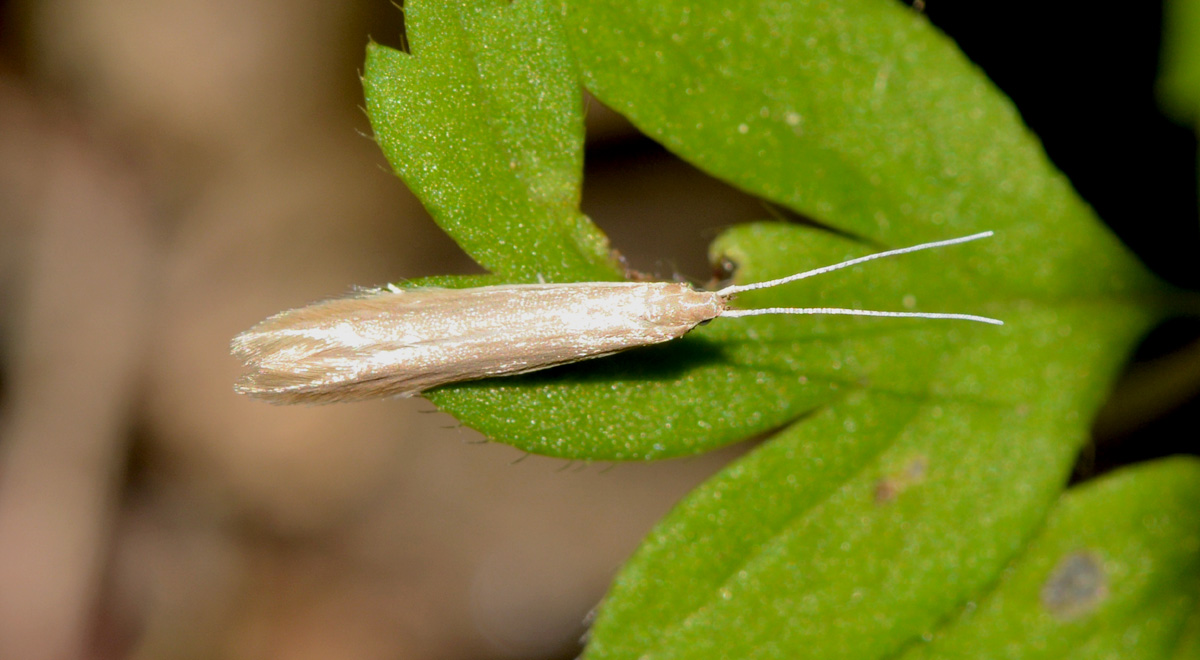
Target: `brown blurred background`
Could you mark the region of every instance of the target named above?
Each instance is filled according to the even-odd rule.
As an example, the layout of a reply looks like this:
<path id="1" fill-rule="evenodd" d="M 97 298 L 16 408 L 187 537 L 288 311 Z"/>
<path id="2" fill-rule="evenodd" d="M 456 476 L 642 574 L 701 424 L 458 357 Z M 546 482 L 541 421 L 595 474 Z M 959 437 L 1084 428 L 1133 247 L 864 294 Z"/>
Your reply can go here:
<path id="1" fill-rule="evenodd" d="M 314 408 L 279 408 L 235 397 L 230 388 L 239 366 L 226 354 L 230 337 L 271 313 L 367 285 L 430 274 L 473 272 L 477 268 L 435 227 L 370 142 L 357 76 L 368 36 L 398 45 L 401 14 L 386 0 L 327 1 L 31 0 L 0 3 L 0 555 L 0 658 L 235 658 L 568 658 L 576 653 L 585 618 L 638 540 L 675 500 L 739 451 L 650 465 L 576 466 L 487 443 L 421 399 Z M 942 14 L 946 26 L 1011 95 L 1082 190 L 1160 272 L 1194 286 L 1171 249 L 1195 251 L 1195 142 L 1156 114 L 1150 94 L 1158 15 L 1128 7 L 1110 29 L 1145 25 L 1146 42 L 1127 47 L 1151 64 L 1127 72 L 1140 108 L 1128 123 L 1153 127 L 1128 139 L 1129 147 L 1173 150 L 1123 208 L 1089 152 L 1065 138 L 1045 90 L 1062 86 L 1058 77 L 1013 56 L 992 63 L 980 21 Z M 766 216 L 758 202 L 711 181 L 640 137 L 617 116 L 592 105 L 586 208 L 638 270 L 705 278 L 705 246 L 720 226 Z M 1156 402 L 1121 414 L 1091 462 L 1105 464 L 1169 451 L 1144 439 L 1159 414 L 1194 415 L 1194 406 Z M 1161 199 L 1159 237 L 1135 232 L 1135 200 Z M 1195 328 L 1185 324 L 1144 352 L 1150 359 L 1194 340 Z M 1071 69 L 1089 45 L 1038 59 L 1036 39 L 1019 55 Z M 1107 163 L 1144 176 L 1137 153 L 1110 149 Z M 1069 30 L 1065 16 L 1043 45 L 1057 44 Z M 1004 32 L 1006 46 L 1022 26 L 999 27 L 992 16 L 987 29 Z M 1125 139 L 1110 116 L 1108 144 Z"/>

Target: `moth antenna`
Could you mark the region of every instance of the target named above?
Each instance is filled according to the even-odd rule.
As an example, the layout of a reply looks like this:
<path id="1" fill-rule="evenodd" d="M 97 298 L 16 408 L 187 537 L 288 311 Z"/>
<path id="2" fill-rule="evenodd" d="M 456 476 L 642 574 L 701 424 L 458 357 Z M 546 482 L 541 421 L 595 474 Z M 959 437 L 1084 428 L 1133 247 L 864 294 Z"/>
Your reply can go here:
<path id="1" fill-rule="evenodd" d="M 993 318 L 969 314 L 925 312 L 905 312 L 851 309 L 847 308 L 791 308 L 776 307 L 743 310 L 737 309 L 726 309 L 719 316 L 731 318 L 774 314 L 831 315 L 933 319 L 973 321 L 995 325 L 1004 325 L 1003 321 Z"/>
<path id="2" fill-rule="evenodd" d="M 877 253 L 861 257 L 776 279 L 767 281 L 742 285 L 731 285 L 715 292 L 724 299 L 743 292 L 777 286 L 842 269 L 873 260 L 935 248 L 964 243 L 994 236 L 994 231 L 985 231 L 973 235 L 921 244 Z"/>

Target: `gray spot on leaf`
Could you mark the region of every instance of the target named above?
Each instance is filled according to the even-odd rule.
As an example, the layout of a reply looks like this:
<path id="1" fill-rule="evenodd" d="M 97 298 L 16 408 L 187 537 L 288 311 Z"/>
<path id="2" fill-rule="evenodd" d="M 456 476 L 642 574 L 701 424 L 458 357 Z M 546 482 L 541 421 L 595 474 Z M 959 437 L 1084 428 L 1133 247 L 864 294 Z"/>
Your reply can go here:
<path id="1" fill-rule="evenodd" d="M 1065 556 L 1049 575 L 1041 590 L 1041 602 L 1050 613 L 1061 619 L 1073 619 L 1091 612 L 1099 606 L 1108 595 L 1107 577 L 1101 559 L 1096 554 L 1086 551 L 1078 551 Z"/>

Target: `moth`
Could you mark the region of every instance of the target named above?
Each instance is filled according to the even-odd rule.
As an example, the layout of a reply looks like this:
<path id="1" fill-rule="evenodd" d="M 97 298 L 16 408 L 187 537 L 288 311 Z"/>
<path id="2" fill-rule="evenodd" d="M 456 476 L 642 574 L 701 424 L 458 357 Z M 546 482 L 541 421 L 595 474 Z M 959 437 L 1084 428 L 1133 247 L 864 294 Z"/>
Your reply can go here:
<path id="1" fill-rule="evenodd" d="M 428 288 L 404 289 L 390 286 L 278 313 L 232 339 L 231 352 L 247 367 L 234 391 L 277 404 L 323 403 L 412 396 L 447 383 L 526 373 L 680 338 L 698 325 L 719 318 L 734 318 L 768 314 L 838 315 L 961 320 L 1001 325 L 1001 320 L 968 314 L 863 310 L 843 308 L 782 308 L 730 309 L 729 304 L 738 293 L 785 284 L 882 258 L 973 241 L 991 236 L 993 232 L 981 233 L 881 252 L 773 280 L 706 291 L 676 282 L 598 282 L 500 285 L 463 289 Z"/>

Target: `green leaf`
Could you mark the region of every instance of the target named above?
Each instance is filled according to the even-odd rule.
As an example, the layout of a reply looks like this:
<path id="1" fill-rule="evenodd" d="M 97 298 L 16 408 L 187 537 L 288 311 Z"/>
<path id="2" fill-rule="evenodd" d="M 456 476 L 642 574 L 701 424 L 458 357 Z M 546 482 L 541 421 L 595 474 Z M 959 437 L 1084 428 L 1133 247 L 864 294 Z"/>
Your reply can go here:
<path id="1" fill-rule="evenodd" d="M 1187 617 L 1194 611 L 1200 589 L 1200 466 L 1194 457 L 1162 460 L 1126 469 L 1069 491 L 1054 509 L 1043 528 L 991 591 L 903 655 L 904 660 L 926 660 L 952 658 L 1168 658 L 1179 642 Z"/>
<path id="2" fill-rule="evenodd" d="M 508 281 L 620 280 L 621 271 L 610 253 L 606 238 L 579 210 L 583 130 L 582 103 L 575 70 L 555 22 L 542 1 L 511 3 L 494 0 L 470 3 L 408 2 L 405 9 L 411 55 L 372 43 L 368 48 L 364 84 L 367 108 L 377 140 L 391 164 L 442 227 L 481 265 Z"/>
<path id="3" fill-rule="evenodd" d="M 863 391 L 847 397 L 783 433 L 696 490 L 657 527 L 614 584 L 593 630 L 589 658 L 769 658 L 812 657 L 872 658 L 885 657 L 937 623 L 949 609 L 993 581 L 1005 560 L 1021 547 L 1026 532 L 1039 522 L 1055 487 L 1046 485 L 1047 466 L 1060 462 L 1056 441 L 1028 442 L 1030 433 L 1074 434 L 1073 423 L 1051 407 L 1010 408 L 971 400 L 931 403 L 920 398 Z"/>
<path id="4" fill-rule="evenodd" d="M 1054 395 L 1099 397 L 1125 346 L 1151 315 L 1137 307 L 1138 292 L 1155 286 L 1052 169 L 1009 105 L 946 41 L 922 22 L 886 4 L 862 5 L 864 50 L 826 47 L 845 38 L 812 7 L 746 33 L 732 8 L 700 13 L 725 18 L 721 25 L 690 23 L 688 29 L 718 36 L 720 48 L 696 49 L 677 44 L 669 13 L 635 20 L 620 13 L 627 5 L 588 3 L 567 13 L 574 45 L 595 92 L 699 164 L 729 160 L 726 176 L 769 198 L 774 181 L 806 182 L 807 159 L 843 163 L 781 203 L 815 216 L 807 198 L 853 200 L 855 189 L 877 198 L 870 217 L 884 226 L 871 240 L 889 247 L 992 227 L 1001 234 L 988 245 L 963 246 L 831 276 L 825 280 L 747 296 L 741 304 L 830 305 L 985 312 L 1028 325 L 1005 331 L 930 323 L 796 319 L 719 320 L 680 342 L 526 376 L 463 384 L 430 393 L 435 404 L 492 438 L 535 453 L 595 460 L 650 459 L 701 452 L 780 427 L 855 388 L 902 380 L 905 391 L 981 394 L 994 366 L 977 364 L 970 383 L 932 382 L 934 369 L 983 336 L 993 356 L 1021 356 L 1009 371 L 1015 380 L 993 382 L 1028 401 L 1041 377 L 1015 368 L 1043 366 L 1022 342 L 1042 343 L 1051 370 L 1089 370 L 1090 392 L 1054 391 Z M 560 51 L 557 26 L 531 1 L 456 14 L 445 6 L 416 2 L 407 9 L 412 56 L 373 46 L 365 78 L 373 121 L 392 162 L 464 248 L 505 280 L 604 278 L 558 261 L 582 259 L 561 229 L 533 229 L 539 206 L 520 190 L 528 178 L 508 168 L 515 145 L 532 144 L 547 152 L 579 143 L 545 138 L 577 124 L 574 105 L 530 102 L 559 96 L 529 92 L 532 79 L 553 90 L 574 84 L 573 70 Z M 767 225 L 722 236 L 715 250 L 738 262 L 741 283 L 821 265 L 872 251 L 861 243 L 801 229 Z M 900 60 L 888 76 L 891 89 L 917 89 L 916 97 L 886 93 L 865 115 L 856 101 L 861 94 L 830 95 L 827 86 L 851 90 L 857 77 L 805 79 L 797 71 L 851 68 L 861 59 Z M 798 131 L 787 112 L 774 125 L 763 119 L 745 134 L 730 120 L 770 98 L 808 99 L 805 112 L 833 119 Z M 866 154 L 861 134 L 887 134 L 879 125 L 927 124 L 915 138 L 880 143 L 881 151 Z M 786 34 L 807 34 L 828 58 L 815 63 L 782 47 Z M 548 72 L 513 79 L 513 67 L 480 65 L 519 49 L 525 68 Z M 847 203 L 823 220 L 852 232 L 864 221 Z M 900 57 L 878 32 L 928 41 Z M 692 89 L 740 89 L 739 94 L 680 95 L 676 78 Z M 945 165 L 932 176 L 917 165 L 950 161 L 960 168 L 951 178 Z M 528 102 L 472 102 L 464 97 L 520 98 Z M 661 53 L 674 53 L 657 73 L 652 65 Z M 683 133 L 674 135 L 674 114 L 686 119 Z M 929 104 L 928 86 L 948 100 Z M 603 18 L 621 30 L 605 38 Z M 739 64 L 718 66 L 706 59 L 719 56 Z M 924 139 L 937 132 L 937 150 Z M 541 44 L 524 50 L 505 44 Z"/>
<path id="5" fill-rule="evenodd" d="M 693 162 L 760 194 L 867 240 L 844 240 L 810 231 L 763 228 L 770 241 L 752 241 L 755 230 L 737 230 L 719 240 L 714 256 L 729 255 L 741 266 L 737 279 L 745 283 L 870 252 L 864 241 L 887 248 L 993 228 L 1000 233 L 989 245 L 972 245 L 863 268 L 864 277 L 840 273 L 803 285 L 745 296 L 741 304 L 849 305 L 992 313 L 1021 326 L 1002 332 L 937 323 L 795 319 L 719 320 L 680 342 L 531 375 L 455 386 L 432 393 L 433 402 L 488 436 L 535 453 L 594 460 L 649 459 L 700 452 L 780 427 L 856 387 L 904 377 L 907 391 L 929 391 L 934 367 L 982 337 L 1013 381 L 991 378 L 997 366 L 976 361 L 974 394 L 998 386 L 1026 401 L 1039 395 L 1040 370 L 1089 372 L 1084 391 L 1050 390 L 1052 397 L 1081 397 L 1065 405 L 1082 422 L 1088 413 L 1077 405 L 1101 395 L 1126 346 L 1154 314 L 1139 305 L 1157 286 L 1054 170 L 1009 103 L 947 41 L 920 18 L 889 3 L 793 4 L 789 14 L 772 3 L 721 4 L 593 2 L 566 5 L 565 23 L 591 90 Z M 1023 345 L 1028 340 L 1042 346 L 1037 356 Z"/>
<path id="6" fill-rule="evenodd" d="M 896 430 L 920 418 L 919 404 L 898 397 L 871 401 L 866 395 L 850 398 L 731 467 L 689 496 L 652 534 L 613 588 L 594 628 L 587 657 L 696 658 L 884 657 L 938 621 L 952 585 L 970 577 L 997 550 L 995 541 L 976 546 L 967 538 L 972 498 L 989 495 L 998 484 L 960 490 L 946 479 L 914 436 L 900 452 L 886 450 Z M 1013 657 L 1058 659 L 1077 647 L 1087 651 L 1078 657 L 1134 657 L 1131 642 L 1143 650 L 1172 648 L 1200 591 L 1200 461 L 1177 458 L 1131 469 L 1073 490 L 1059 503 L 1046 525 L 990 594 L 910 650 L 904 658 Z M 1003 498 L 989 499 L 985 524 L 1002 533 L 1020 513 Z M 824 454 L 808 436 L 838 432 L 843 425 L 855 429 L 839 453 Z M 1131 655 L 1104 655 L 1108 649 L 1123 649 Z M 1087 591 L 1088 577 L 1104 585 Z M 1142 634 L 1115 634 L 1142 628 Z"/>
<path id="7" fill-rule="evenodd" d="M 1191 660 L 1200 656 L 1200 604 L 1196 605 L 1184 626 L 1181 636 L 1175 649 L 1173 660 Z"/>
<path id="8" fill-rule="evenodd" d="M 663 144 L 714 175 L 828 225 L 882 245 L 897 246 L 991 229 L 999 233 L 998 261 L 980 265 L 980 275 L 1002 287 L 1044 296 L 1047 292 L 1104 295 L 1128 282 L 1125 274 L 1136 268 L 1111 234 L 1100 229 L 1090 208 L 1074 194 L 1064 176 L 1053 168 L 1009 101 L 925 18 L 898 3 L 874 0 L 836 2 L 766 0 L 740 3 L 641 0 L 626 2 L 567 2 L 566 23 L 589 90 Z M 1014 277 L 1011 267 L 1022 261 L 1030 267 Z"/>
<path id="9" fill-rule="evenodd" d="M 686 500 L 660 527 L 621 577 L 596 624 L 590 657 L 877 657 L 895 653 L 993 582 L 1036 529 L 1059 494 L 1092 417 L 1130 345 L 1158 315 L 1162 289 L 1111 235 L 1050 163 L 1009 102 L 935 29 L 897 4 L 875 0 L 764 2 L 566 2 L 557 21 L 538 13 L 541 3 L 522 1 L 456 13 L 421 2 L 408 6 L 413 56 L 373 49 L 366 75 L 373 123 L 395 167 L 471 254 L 505 281 L 592 278 L 596 241 L 565 239 L 563 227 L 591 227 L 570 222 L 536 230 L 518 191 L 531 189 L 521 167 L 504 170 L 518 144 L 560 127 L 532 92 L 520 102 L 476 101 L 510 85 L 512 64 L 560 58 L 565 39 L 590 90 L 684 158 L 755 194 L 804 214 L 835 231 L 776 223 L 737 226 L 715 241 L 712 257 L 737 264 L 736 282 L 759 281 L 883 249 L 993 229 L 997 239 L 863 266 L 813 280 L 742 295 L 738 306 L 837 306 L 983 313 L 1005 319 L 1005 328 L 948 322 L 808 317 L 720 319 L 671 344 L 519 377 L 462 384 L 429 393 L 436 404 L 490 437 L 536 453 L 593 460 L 647 459 L 696 453 L 775 429 L 782 432 Z M 527 76 L 553 88 L 576 74 L 568 62 L 555 75 Z M 504 61 L 505 41 L 542 45 Z M 478 151 L 485 156 L 476 167 L 462 162 Z M 538 17 L 522 31 L 517 15 Z M 483 66 L 489 56 L 510 66 Z"/>
<path id="10" fill-rule="evenodd" d="M 1159 95 L 1164 106 L 1182 121 L 1193 123 L 1200 119 L 1200 0 L 1172 0 L 1164 6 L 1164 30 Z"/>

